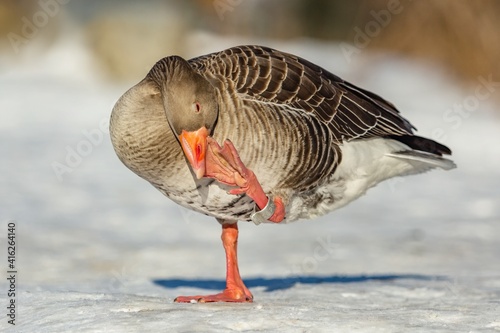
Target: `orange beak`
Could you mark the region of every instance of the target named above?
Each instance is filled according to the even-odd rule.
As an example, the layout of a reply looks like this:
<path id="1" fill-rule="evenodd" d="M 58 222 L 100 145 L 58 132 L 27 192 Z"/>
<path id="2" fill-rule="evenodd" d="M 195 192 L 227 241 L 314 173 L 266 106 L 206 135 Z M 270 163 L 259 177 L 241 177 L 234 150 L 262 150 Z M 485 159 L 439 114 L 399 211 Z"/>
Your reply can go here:
<path id="1" fill-rule="evenodd" d="M 207 147 L 207 143 L 208 131 L 204 126 L 198 130 L 190 132 L 183 130 L 179 138 L 180 143 L 185 155 L 187 158 L 198 180 L 205 175 L 206 170 L 205 157 Z"/>

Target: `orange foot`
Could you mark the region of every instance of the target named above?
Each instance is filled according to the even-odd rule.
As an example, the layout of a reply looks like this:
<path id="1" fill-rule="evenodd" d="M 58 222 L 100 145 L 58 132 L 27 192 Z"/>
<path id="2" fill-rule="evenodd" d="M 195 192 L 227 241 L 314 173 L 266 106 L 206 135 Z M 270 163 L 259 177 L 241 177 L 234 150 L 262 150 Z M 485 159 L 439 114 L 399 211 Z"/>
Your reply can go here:
<path id="1" fill-rule="evenodd" d="M 206 170 L 205 177 L 213 178 L 224 184 L 238 187 L 229 191 L 230 194 L 238 195 L 245 194 L 254 200 L 260 210 L 264 209 L 267 205 L 269 199 L 263 190 L 253 171 L 247 168 L 241 160 L 237 151 L 231 141 L 226 139 L 222 147 L 211 137 L 207 137 Z M 285 214 L 285 210 L 283 202 L 280 197 L 275 197 L 273 201 L 274 202 L 275 210 L 267 220 L 277 223 L 283 221 Z"/>
<path id="2" fill-rule="evenodd" d="M 217 294 L 209 295 L 185 296 L 179 296 L 173 300 L 174 302 L 181 303 L 197 303 L 220 302 L 230 302 L 245 303 L 249 303 L 253 302 L 253 295 L 246 289 L 237 289 L 226 289 L 222 292 Z"/>

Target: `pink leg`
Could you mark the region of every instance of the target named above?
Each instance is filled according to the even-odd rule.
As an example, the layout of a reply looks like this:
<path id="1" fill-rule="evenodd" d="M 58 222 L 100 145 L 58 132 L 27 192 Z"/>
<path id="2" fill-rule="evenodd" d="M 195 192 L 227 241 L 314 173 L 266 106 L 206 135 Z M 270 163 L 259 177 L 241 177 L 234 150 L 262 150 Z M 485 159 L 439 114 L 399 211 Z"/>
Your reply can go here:
<path id="1" fill-rule="evenodd" d="M 237 223 L 231 224 L 222 224 L 222 236 L 221 236 L 226 255 L 226 289 L 220 293 L 211 295 L 181 296 L 177 297 L 173 302 L 185 303 L 189 303 L 193 300 L 197 302 L 253 302 L 253 296 L 244 284 L 239 273 L 237 258 L 237 248 L 238 230 Z"/>

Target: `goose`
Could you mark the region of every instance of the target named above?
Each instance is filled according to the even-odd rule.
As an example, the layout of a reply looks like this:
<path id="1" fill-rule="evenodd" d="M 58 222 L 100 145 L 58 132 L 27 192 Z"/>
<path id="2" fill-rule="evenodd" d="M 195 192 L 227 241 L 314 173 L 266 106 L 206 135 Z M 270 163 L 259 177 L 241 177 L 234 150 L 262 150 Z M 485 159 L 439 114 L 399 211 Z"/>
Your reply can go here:
<path id="1" fill-rule="evenodd" d="M 376 94 L 353 85 L 319 66 L 297 56 L 266 47 L 249 45 L 235 47 L 187 60 L 179 56 L 168 56 L 158 61 L 143 79 L 120 97 L 112 111 L 110 122 L 110 135 L 115 152 L 126 167 L 150 183 L 167 197 L 183 207 L 214 217 L 222 226 L 222 241 L 226 256 L 226 287 L 221 293 L 210 295 L 179 296 L 173 302 L 253 302 L 253 296 L 241 279 L 237 258 L 238 221 L 252 221 L 256 223 L 283 223 L 318 217 L 344 206 L 364 194 L 368 189 L 389 178 L 417 174 L 436 168 L 447 170 L 455 167 L 454 162 L 441 156 L 452 154 L 449 148 L 432 140 L 415 135 L 413 125 L 401 115 L 395 106 Z"/>

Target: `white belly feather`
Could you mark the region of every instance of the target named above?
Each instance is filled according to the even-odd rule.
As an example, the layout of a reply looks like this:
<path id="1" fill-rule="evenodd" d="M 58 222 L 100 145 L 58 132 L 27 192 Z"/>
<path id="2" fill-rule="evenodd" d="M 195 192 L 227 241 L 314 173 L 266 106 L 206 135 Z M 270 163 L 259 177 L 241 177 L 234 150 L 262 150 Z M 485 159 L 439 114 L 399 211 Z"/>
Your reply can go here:
<path id="1" fill-rule="evenodd" d="M 414 151 L 406 145 L 394 140 L 379 138 L 367 140 L 358 140 L 345 143 L 341 146 L 342 154 L 342 161 L 329 181 L 315 191 L 313 195 L 296 196 L 290 204 L 287 214 L 287 223 L 298 219 L 318 217 L 341 207 L 365 194 L 367 190 L 382 181 L 394 177 L 421 173 L 436 167 L 450 169 L 455 166 L 452 161 L 426 153 Z"/>

